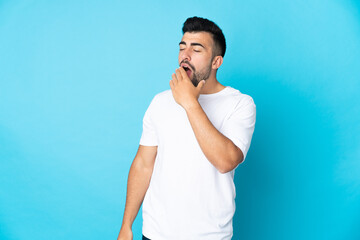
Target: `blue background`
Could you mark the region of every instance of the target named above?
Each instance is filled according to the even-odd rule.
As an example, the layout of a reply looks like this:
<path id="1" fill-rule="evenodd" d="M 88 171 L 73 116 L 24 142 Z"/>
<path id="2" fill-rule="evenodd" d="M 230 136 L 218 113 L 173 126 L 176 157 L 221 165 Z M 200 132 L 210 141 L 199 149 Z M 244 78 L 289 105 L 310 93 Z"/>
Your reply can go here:
<path id="1" fill-rule="evenodd" d="M 360 3 L 356 1 L 312 0 L 199 1 L 8 1 L 0 0 L 0 239 L 116 239 L 121 224 L 125 203 L 127 175 L 137 149 L 142 129 L 142 117 L 155 93 L 168 89 L 171 76 L 177 66 L 178 43 L 182 37 L 181 28 L 186 18 L 196 15 L 208 18 L 216 22 L 223 30 L 227 39 L 228 49 L 218 75 L 219 81 L 253 97 L 257 106 L 257 121 L 251 147 L 246 160 L 236 171 L 237 207 L 234 219 L 234 239 L 360 239 L 360 96 Z M 141 210 L 133 226 L 134 239 L 140 239 L 142 223 Z"/>

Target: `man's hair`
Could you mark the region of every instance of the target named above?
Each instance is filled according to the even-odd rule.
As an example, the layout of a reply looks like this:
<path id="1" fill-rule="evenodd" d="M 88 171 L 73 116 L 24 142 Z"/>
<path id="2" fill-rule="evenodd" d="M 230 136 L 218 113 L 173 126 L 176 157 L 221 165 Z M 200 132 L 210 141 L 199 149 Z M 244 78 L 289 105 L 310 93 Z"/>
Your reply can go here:
<path id="1" fill-rule="evenodd" d="M 207 32 L 211 34 L 213 38 L 215 47 L 213 54 L 215 56 L 220 55 L 224 57 L 226 49 L 226 43 L 224 35 L 221 29 L 213 22 L 207 19 L 198 17 L 194 17 L 188 18 L 184 23 L 182 30 L 183 34 L 187 32 L 203 32 L 201 31 Z"/>

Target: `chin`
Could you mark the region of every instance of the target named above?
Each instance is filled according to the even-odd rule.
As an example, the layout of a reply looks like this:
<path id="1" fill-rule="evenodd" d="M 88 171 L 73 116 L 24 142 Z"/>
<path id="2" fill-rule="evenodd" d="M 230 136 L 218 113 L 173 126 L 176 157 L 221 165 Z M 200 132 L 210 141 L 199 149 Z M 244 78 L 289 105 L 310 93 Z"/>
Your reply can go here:
<path id="1" fill-rule="evenodd" d="M 199 82 L 197 80 L 191 79 L 191 81 L 196 88 Z"/>

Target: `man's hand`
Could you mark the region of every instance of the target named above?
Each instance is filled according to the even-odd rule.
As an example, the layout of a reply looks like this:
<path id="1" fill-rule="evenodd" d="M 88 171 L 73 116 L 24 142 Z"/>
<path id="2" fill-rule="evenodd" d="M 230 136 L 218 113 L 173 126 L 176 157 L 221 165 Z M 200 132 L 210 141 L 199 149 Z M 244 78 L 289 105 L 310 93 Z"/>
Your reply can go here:
<path id="1" fill-rule="evenodd" d="M 182 106 L 185 110 L 197 104 L 198 104 L 198 100 L 200 93 L 201 90 L 205 83 L 205 80 L 200 81 L 197 87 L 195 87 L 187 75 L 186 71 L 181 67 L 177 69 L 176 68 L 176 73 L 172 74 L 172 80 L 170 80 L 170 85 L 172 92 L 174 98 L 177 103 Z"/>
<path id="2" fill-rule="evenodd" d="M 131 229 L 129 228 L 122 228 L 120 231 L 119 235 L 117 239 L 118 240 L 133 240 L 133 234 Z"/>

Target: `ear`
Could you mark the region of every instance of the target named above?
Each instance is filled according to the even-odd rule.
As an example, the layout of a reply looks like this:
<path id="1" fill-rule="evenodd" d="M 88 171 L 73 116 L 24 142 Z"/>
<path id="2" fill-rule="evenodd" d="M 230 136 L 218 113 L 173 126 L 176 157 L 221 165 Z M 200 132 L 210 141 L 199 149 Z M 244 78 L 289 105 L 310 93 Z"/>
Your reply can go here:
<path id="1" fill-rule="evenodd" d="M 212 69 L 217 69 L 222 65 L 223 61 L 223 57 L 221 56 L 215 56 L 212 62 Z"/>

